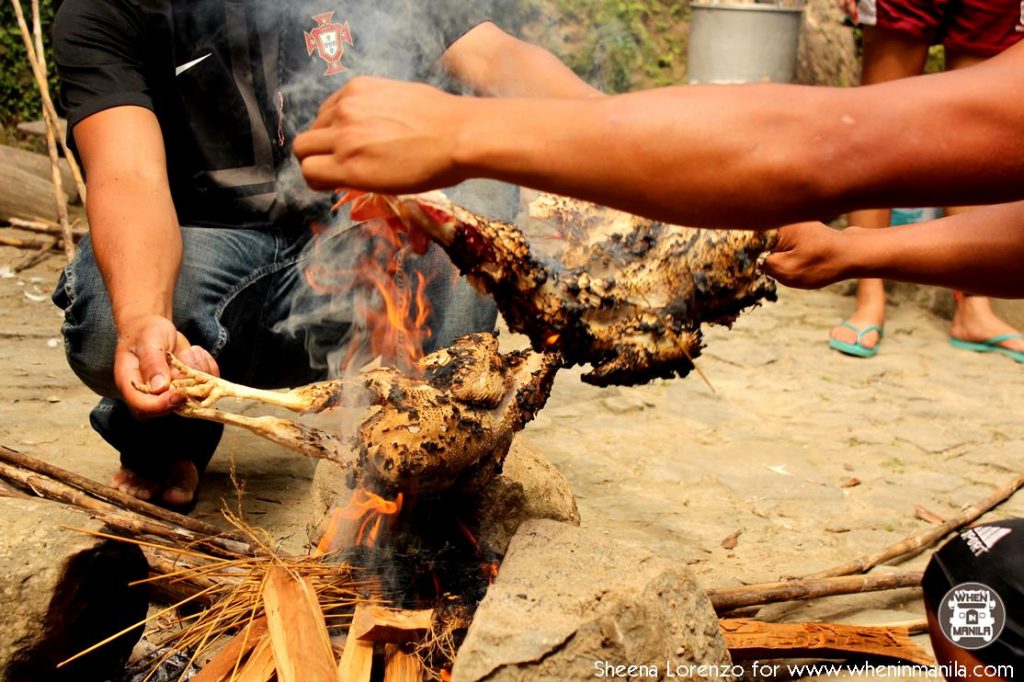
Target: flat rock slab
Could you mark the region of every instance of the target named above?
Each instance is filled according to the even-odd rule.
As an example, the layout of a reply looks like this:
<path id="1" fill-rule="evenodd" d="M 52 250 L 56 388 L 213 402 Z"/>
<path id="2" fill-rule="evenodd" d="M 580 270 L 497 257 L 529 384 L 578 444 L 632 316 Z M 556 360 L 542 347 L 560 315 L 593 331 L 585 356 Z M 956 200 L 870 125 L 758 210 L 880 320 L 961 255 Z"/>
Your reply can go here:
<path id="1" fill-rule="evenodd" d="M 480 605 L 452 670 L 455 682 L 501 682 L 551 680 L 588 680 L 598 677 L 661 679 L 675 677 L 694 680 L 730 679 L 730 661 L 715 613 L 701 588 L 688 570 L 641 549 L 618 544 L 604 533 L 547 520 L 525 520 L 511 542 L 497 579 Z"/>
<path id="2" fill-rule="evenodd" d="M 100 531 L 102 524 L 58 504 L 30 498 L 0 497 L 0 526 L 3 531 L 0 554 L 0 682 L 45 682 L 120 679 L 125 663 L 141 632 L 140 628 L 57 670 L 57 664 L 144 618 L 149 604 L 145 586 L 129 587 L 129 583 L 147 577 L 148 565 L 140 549 L 134 545 L 102 539 L 71 530 L 67 527 Z"/>

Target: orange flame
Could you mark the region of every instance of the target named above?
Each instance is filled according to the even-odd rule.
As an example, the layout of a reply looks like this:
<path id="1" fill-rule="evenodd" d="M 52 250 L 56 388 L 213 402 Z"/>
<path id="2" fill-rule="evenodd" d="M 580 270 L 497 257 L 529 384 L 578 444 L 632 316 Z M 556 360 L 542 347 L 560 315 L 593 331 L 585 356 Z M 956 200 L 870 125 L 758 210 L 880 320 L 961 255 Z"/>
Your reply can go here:
<path id="1" fill-rule="evenodd" d="M 346 268 L 332 268 L 322 251 L 314 254 L 314 264 L 306 269 L 305 276 L 311 288 L 321 294 L 355 294 L 356 306 L 348 350 L 342 354 L 337 371 L 342 373 L 355 369 L 368 360 L 380 356 L 383 363 L 396 366 L 405 371 L 414 370 L 431 335 L 429 324 L 432 310 L 425 292 L 430 281 L 420 272 L 408 273 L 406 266 L 412 247 L 392 222 L 399 220 L 388 202 L 392 198 L 381 195 L 361 194 L 355 199 L 345 198 L 341 201 L 353 201 L 352 216 L 354 220 L 367 220 L 362 229 L 367 249 L 355 257 L 355 262 Z M 324 232 L 314 227 L 314 232 L 318 237 Z"/>
<path id="2" fill-rule="evenodd" d="M 481 569 L 487 579 L 489 585 L 494 583 L 498 575 L 499 569 L 499 563 L 496 561 L 492 561 L 487 563 L 481 564 Z"/>
<path id="3" fill-rule="evenodd" d="M 344 548 L 361 545 L 369 547 L 375 546 L 384 527 L 390 524 L 401 510 L 403 502 L 403 495 L 400 491 L 394 501 L 389 501 L 363 488 L 357 488 L 346 507 L 333 509 L 328 527 L 317 546 L 317 554 L 324 554 Z"/>

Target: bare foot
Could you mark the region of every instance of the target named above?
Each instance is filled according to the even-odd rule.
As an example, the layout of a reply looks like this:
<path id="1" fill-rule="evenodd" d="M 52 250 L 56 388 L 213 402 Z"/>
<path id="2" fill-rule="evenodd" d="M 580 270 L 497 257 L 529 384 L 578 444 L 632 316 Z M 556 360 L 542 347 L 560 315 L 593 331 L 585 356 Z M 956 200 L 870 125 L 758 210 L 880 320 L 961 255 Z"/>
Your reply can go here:
<path id="1" fill-rule="evenodd" d="M 998 317 L 992 309 L 990 299 L 983 297 L 957 295 L 957 305 L 951 328 L 951 336 L 955 339 L 971 342 L 983 342 L 997 336 L 1020 333 L 1019 331 Z M 998 346 L 1017 351 L 1024 351 L 1024 339 L 1016 338 L 1000 342 Z"/>
<path id="2" fill-rule="evenodd" d="M 846 321 L 854 327 L 861 330 L 872 325 L 882 328 L 885 320 L 885 296 L 883 280 L 866 279 L 859 282 L 856 300 L 856 308 L 854 312 Z M 850 344 L 857 343 L 857 332 L 844 324 L 840 324 L 830 330 L 830 338 Z M 860 345 L 867 349 L 874 348 L 879 342 L 881 338 L 879 332 L 872 330 L 860 337 Z"/>
<path id="3" fill-rule="evenodd" d="M 182 460 L 173 463 L 168 469 L 163 495 L 163 501 L 169 505 L 180 506 L 189 504 L 193 501 L 199 482 L 199 473 L 194 463 L 188 460 Z"/>
<path id="4" fill-rule="evenodd" d="M 129 469 L 122 466 L 112 481 L 112 486 L 122 492 L 133 496 L 144 501 L 149 501 L 161 490 L 162 484 L 144 477 Z"/>
<path id="5" fill-rule="evenodd" d="M 193 500 L 199 481 L 199 475 L 195 464 L 187 460 L 180 460 L 170 465 L 163 481 L 156 481 L 143 476 L 130 469 L 122 467 L 112 480 L 112 485 L 120 491 L 134 496 L 140 500 L 154 502 L 158 496 L 163 503 L 174 506 L 188 505 Z"/>

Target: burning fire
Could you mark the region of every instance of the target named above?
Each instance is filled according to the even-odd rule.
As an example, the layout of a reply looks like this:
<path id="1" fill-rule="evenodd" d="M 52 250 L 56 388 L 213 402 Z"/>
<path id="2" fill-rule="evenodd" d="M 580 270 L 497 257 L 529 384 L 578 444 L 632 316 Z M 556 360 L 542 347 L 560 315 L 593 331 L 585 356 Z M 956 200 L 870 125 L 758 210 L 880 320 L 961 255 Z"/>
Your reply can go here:
<path id="1" fill-rule="evenodd" d="M 394 501 L 389 501 L 361 487 L 355 490 L 351 499 L 345 507 L 335 509 L 332 513 L 328 526 L 317 547 L 317 554 L 323 554 L 353 546 L 375 546 L 382 530 L 391 523 L 401 510 L 404 496 L 400 491 Z"/>
<path id="2" fill-rule="evenodd" d="M 325 229 L 315 229 L 314 264 L 306 269 L 305 276 L 311 288 L 321 294 L 341 294 L 351 297 L 354 302 L 351 339 L 336 369 L 340 374 L 357 369 L 368 360 L 379 357 L 384 364 L 395 366 L 405 371 L 415 370 L 417 361 L 424 355 L 424 345 L 431 337 L 430 323 L 432 312 L 426 293 L 430 281 L 426 275 L 408 267 L 410 259 L 426 250 L 426 236 L 405 228 L 387 196 L 349 192 L 337 204 L 351 203 L 351 218 L 363 223 L 360 233 L 362 242 L 353 242 L 352 251 L 360 251 L 342 267 L 337 266 L 327 254 L 331 246 Z"/>

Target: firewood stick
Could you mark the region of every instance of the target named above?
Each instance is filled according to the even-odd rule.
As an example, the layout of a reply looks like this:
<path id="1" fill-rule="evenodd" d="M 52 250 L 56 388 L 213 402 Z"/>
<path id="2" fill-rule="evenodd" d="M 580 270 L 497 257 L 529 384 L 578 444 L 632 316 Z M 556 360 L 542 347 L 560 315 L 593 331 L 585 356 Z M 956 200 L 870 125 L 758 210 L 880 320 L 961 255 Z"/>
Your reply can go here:
<path id="1" fill-rule="evenodd" d="M 282 566 L 274 566 L 270 571 L 263 593 L 263 598 L 279 682 L 336 682 L 337 673 L 335 660 L 324 618 L 314 589 L 306 579 L 294 575 Z"/>
<path id="2" fill-rule="evenodd" d="M 190 595 L 198 593 L 208 588 L 214 588 L 228 582 L 224 579 L 218 580 L 206 575 L 189 575 L 180 580 L 154 580 L 149 583 L 151 589 L 159 595 L 163 600 L 172 603 L 179 601 Z M 165 555 L 150 548 L 143 547 L 142 551 L 149 565 L 151 576 L 162 576 L 171 574 L 181 569 L 181 565 L 169 559 Z M 211 594 L 208 599 L 198 600 L 205 605 L 209 605 L 216 596 Z"/>
<path id="3" fill-rule="evenodd" d="M 0 237 L 0 245 L 24 249 L 39 250 L 43 248 L 51 248 L 52 246 L 48 240 L 27 239 L 3 236 L 5 237 Z"/>
<path id="4" fill-rule="evenodd" d="M 417 610 L 402 610 L 392 609 L 381 606 L 367 605 L 357 610 L 353 617 L 351 629 L 357 639 L 366 641 L 394 643 L 402 643 L 420 639 L 430 631 L 433 617 L 433 609 Z"/>
<path id="5" fill-rule="evenodd" d="M 234 682 L 268 682 L 273 679 L 276 667 L 270 636 L 266 635 L 259 640 L 244 667 L 239 670 L 237 675 L 230 679 Z"/>
<path id="6" fill-rule="evenodd" d="M 250 545 L 233 540 L 196 533 L 188 529 L 173 526 L 164 522 L 142 516 L 94 498 L 77 489 L 35 472 L 28 472 L 0 461 L 0 477 L 29 490 L 41 497 L 63 503 L 86 511 L 91 515 L 116 529 L 133 534 L 150 535 L 186 545 L 202 545 L 208 552 L 223 556 L 234 556 L 253 553 Z"/>
<path id="7" fill-rule="evenodd" d="M 52 235 L 62 236 L 62 229 L 60 224 L 51 222 L 44 219 L 37 219 L 31 220 L 22 218 L 12 217 L 5 220 L 3 226 L 34 233 Z M 88 234 L 88 230 L 77 228 L 72 228 L 72 236 L 76 241 Z"/>
<path id="8" fill-rule="evenodd" d="M 849 576 L 789 581 L 708 590 L 707 594 L 715 610 L 720 613 L 741 607 L 828 596 L 868 592 L 920 586 L 922 572 L 911 572 L 873 576 Z"/>
<path id="9" fill-rule="evenodd" d="M 59 158 L 55 137 L 60 132 L 50 125 L 46 125 L 46 141 L 51 164 L 51 173 L 58 221 L 61 227 L 66 261 L 70 263 L 74 256 L 75 247 L 68 215 L 67 199 L 63 187 Z M 42 36 L 39 6 L 39 0 L 31 0 L 31 9 L 36 56 L 43 71 L 47 72 L 47 67 Z"/>
<path id="10" fill-rule="evenodd" d="M 1008 499 L 1024 485 L 1024 475 L 1020 475 L 982 500 L 968 507 L 944 523 L 925 530 L 909 537 L 874 554 L 863 557 L 849 563 L 805 576 L 805 578 L 822 578 L 857 574 L 866 572 L 873 567 L 896 558 L 908 557 L 935 544 L 951 532 L 974 521 L 984 514 Z"/>
<path id="11" fill-rule="evenodd" d="M 86 202 L 86 186 L 76 160 L 71 152 L 63 135 L 60 134 L 59 118 L 50 95 L 45 71 L 39 61 L 25 18 L 20 0 L 11 0 L 26 50 L 27 57 L 40 94 L 43 106 L 44 119 L 49 127 L 51 127 L 63 151 L 76 184 L 83 204 Z"/>
<path id="12" fill-rule="evenodd" d="M 42 246 L 37 250 L 26 255 L 13 265 L 12 269 L 15 273 L 19 273 L 34 266 L 48 257 L 53 250 L 62 240 L 60 237 L 53 237 Z"/>
<path id="13" fill-rule="evenodd" d="M 860 626 L 824 623 L 773 623 L 744 619 L 723 619 L 721 626 L 726 645 L 734 661 L 786 658 L 847 658 L 854 656 L 904 662 L 928 666 L 935 666 L 935 660 L 911 641 L 906 628 L 878 626 Z"/>
<path id="14" fill-rule="evenodd" d="M 354 628 L 350 627 L 348 632 L 343 651 L 337 670 L 337 682 L 368 682 L 371 678 L 374 649 L 374 643 L 360 640 L 355 635 Z M 363 604 L 356 606 L 353 621 L 360 616 L 360 610 L 368 607 Z"/>
<path id="15" fill-rule="evenodd" d="M 267 622 L 263 617 L 254 620 L 233 638 L 230 643 L 208 662 L 196 676 L 192 678 L 192 682 L 228 682 L 232 677 L 235 671 L 241 668 L 240 662 L 251 652 L 255 650 L 259 644 L 268 635 Z"/>
<path id="16" fill-rule="evenodd" d="M 78 489 L 130 511 L 166 522 L 174 526 L 187 529 L 203 535 L 220 536 L 241 542 L 245 542 L 244 538 L 209 523 L 168 510 L 82 476 L 0 445 L 0 461 L 41 474 Z"/>
<path id="17" fill-rule="evenodd" d="M 384 676 L 384 682 L 420 682 L 423 678 L 423 668 L 421 660 L 417 656 L 404 652 L 397 644 L 386 644 L 384 652 L 385 663 Z"/>

